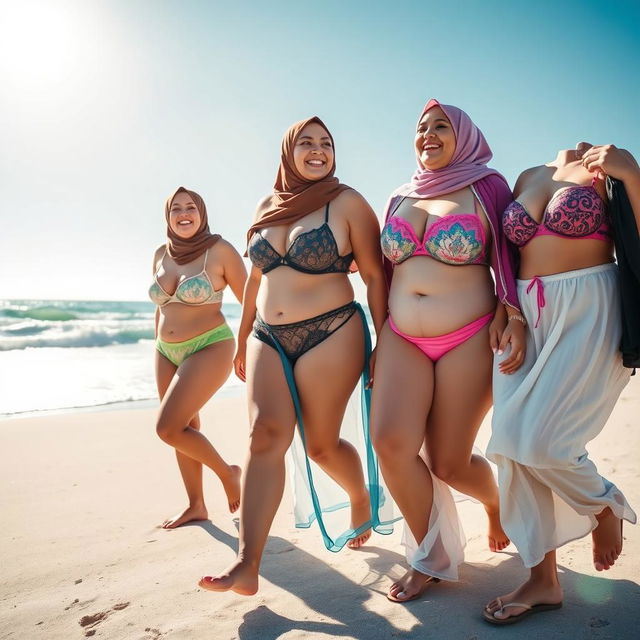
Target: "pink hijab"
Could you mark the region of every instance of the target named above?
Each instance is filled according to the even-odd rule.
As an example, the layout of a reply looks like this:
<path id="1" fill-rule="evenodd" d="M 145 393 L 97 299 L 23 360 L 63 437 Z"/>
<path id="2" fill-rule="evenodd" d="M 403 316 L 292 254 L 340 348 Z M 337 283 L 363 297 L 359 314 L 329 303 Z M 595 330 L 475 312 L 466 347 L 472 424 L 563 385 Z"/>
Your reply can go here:
<path id="1" fill-rule="evenodd" d="M 449 165 L 435 170 L 430 170 L 423 167 L 418 156 L 418 167 L 410 182 L 399 187 L 392 195 L 423 199 L 432 198 L 461 189 L 486 176 L 499 173 L 487 166 L 487 162 L 492 158 L 492 153 L 482 133 L 465 112 L 455 106 L 442 104 L 432 98 L 425 106 L 420 115 L 418 123 L 429 109 L 439 105 L 451 124 L 456 138 L 456 149 Z"/>

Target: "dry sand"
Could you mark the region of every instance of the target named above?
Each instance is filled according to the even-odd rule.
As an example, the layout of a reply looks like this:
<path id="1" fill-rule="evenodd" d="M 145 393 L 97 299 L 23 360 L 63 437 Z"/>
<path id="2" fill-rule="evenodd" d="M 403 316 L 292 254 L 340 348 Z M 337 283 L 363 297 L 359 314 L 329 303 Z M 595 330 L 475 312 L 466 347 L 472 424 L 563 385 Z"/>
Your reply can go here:
<path id="1" fill-rule="evenodd" d="M 525 574 L 513 547 L 497 555 L 487 549 L 482 506 L 466 502 L 459 506 L 469 541 L 460 581 L 435 585 L 420 600 L 406 605 L 393 604 L 384 597 L 391 576 L 400 576 L 404 562 L 399 526 L 393 536 L 374 536 L 364 550 L 329 553 L 322 545 L 318 529 L 298 530 L 292 526 L 291 499 L 288 489 L 271 532 L 262 564 L 260 592 L 252 597 L 205 592 L 196 585 L 201 574 L 220 571 L 233 559 L 237 543 L 237 521 L 227 512 L 224 495 L 213 474 L 207 475 L 205 486 L 211 520 L 165 532 L 157 524 L 184 506 L 185 500 L 172 451 L 155 437 L 153 409 L 103 411 L 15 419 L 0 421 L 0 496 L 2 511 L 0 597 L 0 638 L 63 640 L 88 637 L 135 640 L 175 639 L 258 640 L 312 638 L 378 639 L 431 638 L 478 640 L 509 637 L 617 640 L 640 637 L 640 527 L 626 526 L 624 553 L 610 572 L 598 573 L 592 568 L 589 538 L 565 546 L 559 554 L 565 598 L 563 610 L 538 615 L 510 629 L 492 628 L 481 619 L 482 606 L 493 596 L 511 590 Z M 635 510 L 640 511 L 640 376 L 632 379 L 602 435 L 589 447 L 600 470 L 623 490 Z M 203 429 L 230 461 L 243 462 L 247 440 L 244 398 L 213 399 L 203 411 Z M 482 447 L 488 439 L 488 418 L 484 423 L 479 442 Z"/>

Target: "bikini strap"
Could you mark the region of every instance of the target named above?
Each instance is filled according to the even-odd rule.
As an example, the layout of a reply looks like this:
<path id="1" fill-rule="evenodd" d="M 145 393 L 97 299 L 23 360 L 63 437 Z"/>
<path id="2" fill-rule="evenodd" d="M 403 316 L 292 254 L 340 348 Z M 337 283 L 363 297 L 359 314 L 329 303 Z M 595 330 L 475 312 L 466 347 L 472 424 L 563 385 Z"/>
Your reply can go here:
<path id="1" fill-rule="evenodd" d="M 327 202 L 325 210 L 325 224 L 329 223 L 328 222 L 329 214 L 329 208 L 330 204 L 331 203 Z"/>

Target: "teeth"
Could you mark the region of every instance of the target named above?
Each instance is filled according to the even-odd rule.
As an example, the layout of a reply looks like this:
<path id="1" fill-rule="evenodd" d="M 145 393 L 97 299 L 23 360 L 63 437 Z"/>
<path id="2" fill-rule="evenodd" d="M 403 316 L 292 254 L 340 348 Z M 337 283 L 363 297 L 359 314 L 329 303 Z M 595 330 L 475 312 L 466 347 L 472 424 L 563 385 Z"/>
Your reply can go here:
<path id="1" fill-rule="evenodd" d="M 188 225 L 192 224 L 192 222 L 188 220 L 183 220 L 178 222 L 179 225 Z"/>
<path id="2" fill-rule="evenodd" d="M 323 161 L 315 160 L 309 160 L 308 163 L 309 164 L 317 166 L 323 166 L 324 164 L 324 162 Z"/>

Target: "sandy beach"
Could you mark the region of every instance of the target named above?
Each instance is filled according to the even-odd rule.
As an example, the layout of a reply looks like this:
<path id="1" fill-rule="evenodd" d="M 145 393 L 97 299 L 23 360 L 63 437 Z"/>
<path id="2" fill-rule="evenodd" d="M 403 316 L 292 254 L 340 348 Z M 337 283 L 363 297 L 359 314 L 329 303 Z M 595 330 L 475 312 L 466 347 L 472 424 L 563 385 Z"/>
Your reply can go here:
<path id="1" fill-rule="evenodd" d="M 210 520 L 166 532 L 157 525 L 186 504 L 172 451 L 154 435 L 154 409 L 126 409 L 17 418 L 0 421 L 0 439 L 3 461 L 0 470 L 0 498 L 3 512 L 0 638 L 13 640 L 93 638 L 140 640 L 210 638 L 218 640 L 333 638 L 372 640 L 395 638 L 443 638 L 480 640 L 524 634 L 525 638 L 612 639 L 636 638 L 640 621 L 640 527 L 626 526 L 624 553 L 610 572 L 597 573 L 592 565 L 589 538 L 565 546 L 559 554 L 565 598 L 563 610 L 535 616 L 508 631 L 487 625 L 480 616 L 485 601 L 518 585 L 524 573 L 514 547 L 496 555 L 487 549 L 482 506 L 467 501 L 459 505 L 468 541 L 460 582 L 435 584 L 420 600 L 406 605 L 393 604 L 384 597 L 390 578 L 400 576 L 404 562 L 400 525 L 391 537 L 374 535 L 363 550 L 331 553 L 323 548 L 318 529 L 298 530 L 293 527 L 291 496 L 287 490 L 270 535 L 262 565 L 260 590 L 255 597 L 209 593 L 196 586 L 200 575 L 221 570 L 232 560 L 237 544 L 237 520 L 228 513 L 223 492 L 212 473 L 205 478 Z M 632 378 L 603 433 L 591 444 L 590 451 L 601 472 L 621 488 L 636 511 L 640 510 L 640 378 Z M 243 463 L 248 434 L 244 397 L 213 399 L 202 412 L 204 430 L 228 460 Z M 489 416 L 484 422 L 478 444 L 483 447 L 488 438 Z"/>

